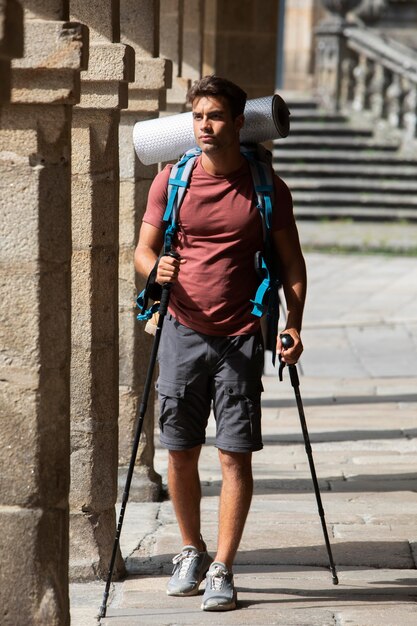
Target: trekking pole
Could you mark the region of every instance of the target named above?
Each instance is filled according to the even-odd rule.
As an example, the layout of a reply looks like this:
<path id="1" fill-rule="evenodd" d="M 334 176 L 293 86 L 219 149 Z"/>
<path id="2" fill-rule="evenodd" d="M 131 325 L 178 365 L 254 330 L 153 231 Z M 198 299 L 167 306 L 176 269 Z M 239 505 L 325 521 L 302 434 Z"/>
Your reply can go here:
<path id="1" fill-rule="evenodd" d="M 312 452 L 303 406 L 299 389 L 299 380 L 296 364 L 288 364 L 291 384 L 293 386 L 303 434 L 305 446 L 310 468 L 320 518 L 332 576 L 332 581 L 335 586 L 339 583 L 333 558 L 329 539 L 325 520 L 325 516 L 320 493 Z M 290 334 L 285 333 L 280 335 L 281 343 L 285 349 L 289 348 L 295 343 Z M 282 372 L 286 364 L 280 358 L 279 378 L 282 382 Z"/>
<path id="2" fill-rule="evenodd" d="M 162 287 L 162 291 L 159 310 L 159 316 L 149 363 L 143 390 L 141 402 L 138 411 L 137 423 L 133 447 L 124 489 L 118 523 L 113 548 L 104 594 L 98 617 L 98 621 L 106 616 L 107 604 L 116 557 L 126 508 L 138 450 L 143 423 L 147 407 L 160 340 L 163 323 L 167 311 L 172 283 L 165 283 Z M 170 256 L 176 256 L 174 252 Z"/>

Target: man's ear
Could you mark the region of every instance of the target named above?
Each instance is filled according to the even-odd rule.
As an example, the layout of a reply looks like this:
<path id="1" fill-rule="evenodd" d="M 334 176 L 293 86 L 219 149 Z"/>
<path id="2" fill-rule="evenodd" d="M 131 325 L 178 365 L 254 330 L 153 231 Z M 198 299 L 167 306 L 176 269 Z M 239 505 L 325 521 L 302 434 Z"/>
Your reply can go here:
<path id="1" fill-rule="evenodd" d="M 235 129 L 239 132 L 242 128 L 244 124 L 245 119 L 244 114 L 239 114 L 235 119 Z"/>

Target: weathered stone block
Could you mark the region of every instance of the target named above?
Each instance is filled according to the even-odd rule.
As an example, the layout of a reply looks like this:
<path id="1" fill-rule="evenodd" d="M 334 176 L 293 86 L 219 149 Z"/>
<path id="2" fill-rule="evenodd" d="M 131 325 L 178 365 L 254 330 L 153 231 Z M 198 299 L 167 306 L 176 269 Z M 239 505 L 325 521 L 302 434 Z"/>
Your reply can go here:
<path id="1" fill-rule="evenodd" d="M 116 516 L 114 507 L 106 511 L 88 514 L 70 513 L 70 564 L 69 571 L 70 579 L 74 581 L 86 581 L 107 576 L 114 539 L 116 524 Z M 114 579 L 118 579 L 125 574 L 125 567 L 119 550 L 114 569 Z"/>
<path id="2" fill-rule="evenodd" d="M 104 174 L 97 174 L 93 176 L 79 176 L 74 180 L 72 188 L 74 196 L 73 211 L 73 247 L 75 251 L 88 250 L 93 246 L 108 247 L 107 253 L 112 254 L 112 247 L 116 247 L 114 239 L 117 234 L 119 222 L 117 212 L 118 190 L 114 183 L 115 177 L 114 172 L 109 171 Z"/>
<path id="3" fill-rule="evenodd" d="M 2 555 L 2 566 L 0 570 L 0 619 L 3 626 L 16 626 L 16 624 L 33 624 L 33 626 L 66 626 L 70 624 L 68 595 L 66 591 L 68 583 L 67 565 L 68 561 L 68 513 L 66 508 L 44 511 L 40 508 L 30 509 L 8 506 L 0 508 L 0 551 Z"/>
<path id="4" fill-rule="evenodd" d="M 159 13 L 159 3 L 151 2 L 148 0 L 120 0 L 120 24 L 122 41 L 133 46 L 138 56 L 145 57 L 157 57 L 159 44 L 158 37 Z"/>
<path id="5" fill-rule="evenodd" d="M 89 50 L 89 62 L 88 69 L 81 74 L 82 82 L 87 81 L 130 81 L 134 80 L 135 55 L 132 46 L 115 43 L 94 43 Z"/>
<path id="6" fill-rule="evenodd" d="M 7 59 L 18 58 L 24 55 L 23 36 L 23 10 L 21 4 L 16 0 L 0 0 L 0 57 Z"/>
<path id="7" fill-rule="evenodd" d="M 71 438 L 72 451 L 71 456 L 71 489 L 70 500 L 72 510 L 82 512 L 87 514 L 100 513 L 114 506 L 116 498 L 116 480 L 115 467 L 117 467 L 117 448 L 118 444 L 117 423 L 92 421 L 77 415 L 72 421 Z M 90 472 L 93 466 L 94 473 Z"/>
<path id="8" fill-rule="evenodd" d="M 70 5 L 70 19 L 76 21 L 88 24 L 91 42 L 107 42 L 118 41 L 119 27 L 118 3 L 114 0 L 88 0 L 88 3 L 84 0 L 71 0 Z"/>
<path id="9" fill-rule="evenodd" d="M 145 180 L 123 179 L 120 185 L 120 221 L 119 240 L 121 245 L 130 246 L 132 251 L 136 245 L 140 226 L 143 214 L 145 210 L 149 189 L 151 184 L 151 180 Z"/>
<path id="10" fill-rule="evenodd" d="M 164 110 L 165 108 L 164 104 L 166 100 L 165 91 L 155 90 L 149 91 L 134 88 L 129 90 L 129 111 L 135 112 L 146 113 L 150 116 L 156 117 L 160 110 Z"/>
<path id="11" fill-rule="evenodd" d="M 172 67 L 172 63 L 170 60 L 161 58 L 150 59 L 141 57 L 136 58 L 135 73 L 135 78 L 130 87 L 133 89 L 138 88 L 146 90 L 157 90 L 166 88 L 171 81 Z"/>
<path id="12" fill-rule="evenodd" d="M 72 172 L 76 180 L 78 175 L 87 173 L 95 175 L 100 174 L 107 175 L 107 180 L 115 181 L 118 170 L 118 162 L 116 157 L 118 148 L 118 127 L 120 116 L 118 111 L 95 110 L 81 109 L 77 105 L 74 109 L 72 139 L 74 147 L 72 162 Z M 106 175 L 101 178 L 106 180 Z M 87 86 L 86 82 L 83 87 Z"/>
<path id="13" fill-rule="evenodd" d="M 80 83 L 79 70 L 86 66 L 87 59 L 86 44 L 88 37 L 88 30 L 83 24 L 47 21 L 41 20 L 26 21 L 25 30 L 25 56 L 21 59 L 12 60 L 13 81 L 11 95 L 11 101 L 15 103 L 67 103 L 74 104 L 79 100 L 80 92 L 79 87 Z"/>

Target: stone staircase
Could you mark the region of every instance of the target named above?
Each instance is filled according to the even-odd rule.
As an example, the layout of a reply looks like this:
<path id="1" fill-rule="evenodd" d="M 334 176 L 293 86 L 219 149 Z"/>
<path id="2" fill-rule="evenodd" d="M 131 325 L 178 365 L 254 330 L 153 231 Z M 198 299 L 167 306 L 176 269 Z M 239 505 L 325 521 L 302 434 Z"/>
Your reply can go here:
<path id="1" fill-rule="evenodd" d="M 399 146 L 393 139 L 375 140 L 373 129 L 355 126 L 349 118 L 341 114 L 331 114 L 319 109 L 317 103 L 309 99 L 291 99 L 284 96 L 291 111 L 291 129 L 288 138 L 274 141 L 273 152 L 274 168 L 278 175 L 285 180 L 292 192 L 295 212 L 298 219 L 334 218 L 350 218 L 356 220 L 417 220 L 417 153 L 415 159 L 400 157 Z"/>

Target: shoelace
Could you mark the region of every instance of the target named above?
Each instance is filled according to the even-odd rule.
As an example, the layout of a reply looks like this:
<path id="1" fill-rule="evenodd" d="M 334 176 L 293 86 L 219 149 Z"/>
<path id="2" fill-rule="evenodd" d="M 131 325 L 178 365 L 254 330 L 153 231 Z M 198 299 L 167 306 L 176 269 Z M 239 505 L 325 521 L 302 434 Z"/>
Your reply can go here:
<path id="1" fill-rule="evenodd" d="M 221 568 L 217 566 L 213 567 L 213 572 L 214 573 L 210 572 L 210 579 L 211 589 L 217 591 L 221 589 L 223 585 L 225 578 L 226 572 Z"/>
<path id="2" fill-rule="evenodd" d="M 191 565 L 194 559 L 196 559 L 198 555 L 192 551 L 186 551 L 178 554 L 174 557 L 172 561 L 174 565 L 179 565 L 178 578 L 185 578 L 187 575 Z"/>

